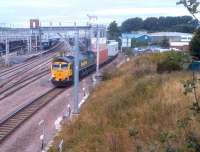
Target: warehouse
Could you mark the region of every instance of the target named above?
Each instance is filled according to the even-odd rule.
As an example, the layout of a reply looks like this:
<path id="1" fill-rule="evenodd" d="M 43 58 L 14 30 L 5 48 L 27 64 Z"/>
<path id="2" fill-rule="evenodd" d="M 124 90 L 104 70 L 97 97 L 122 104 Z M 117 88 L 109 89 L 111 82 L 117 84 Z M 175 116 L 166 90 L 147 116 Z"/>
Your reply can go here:
<path id="1" fill-rule="evenodd" d="M 170 42 L 190 42 L 192 38 L 193 35 L 188 33 L 171 32 L 170 32 L 160 32 L 156 33 L 152 33 L 148 35 L 152 38 L 151 39 L 152 43 L 155 43 L 160 42 L 167 38 L 169 41 Z"/>
<path id="2" fill-rule="evenodd" d="M 142 42 L 147 43 L 151 42 L 151 38 L 148 34 L 144 34 L 140 33 L 142 34 L 138 33 L 140 34 L 136 33 L 123 33 L 122 36 L 122 47 L 126 48 L 130 48 L 135 46 L 132 46 L 132 41 L 135 40 L 139 42 Z"/>

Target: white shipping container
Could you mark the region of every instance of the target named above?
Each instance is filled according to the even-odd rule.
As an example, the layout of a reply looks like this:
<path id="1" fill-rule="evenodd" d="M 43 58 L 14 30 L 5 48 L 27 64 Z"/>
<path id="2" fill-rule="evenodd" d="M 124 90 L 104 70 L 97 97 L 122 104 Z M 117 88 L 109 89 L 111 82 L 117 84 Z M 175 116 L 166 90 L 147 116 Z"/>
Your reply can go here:
<path id="1" fill-rule="evenodd" d="M 113 56 L 117 55 L 119 51 L 118 46 L 119 48 L 119 43 L 117 42 L 112 42 L 108 44 L 108 56 Z"/>

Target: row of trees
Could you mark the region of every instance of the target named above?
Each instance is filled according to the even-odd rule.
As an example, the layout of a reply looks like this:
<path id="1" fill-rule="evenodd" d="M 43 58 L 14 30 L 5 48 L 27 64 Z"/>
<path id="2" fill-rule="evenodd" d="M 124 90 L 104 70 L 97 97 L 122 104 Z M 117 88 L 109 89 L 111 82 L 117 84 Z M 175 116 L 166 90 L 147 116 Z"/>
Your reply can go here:
<path id="1" fill-rule="evenodd" d="M 158 17 L 160 18 L 152 17 L 148 18 L 144 20 L 140 18 L 131 18 L 124 21 L 121 26 L 118 26 L 116 22 L 115 21 L 110 24 L 108 30 L 109 35 L 109 39 L 113 39 L 118 40 L 118 38 L 120 35 L 120 33 L 128 33 L 134 31 L 144 30 L 150 32 L 156 32 L 165 31 L 172 32 L 176 32 L 193 33 L 197 27 L 198 25 L 198 20 L 193 19 L 191 16 L 182 16 L 178 17 Z"/>
<path id="2" fill-rule="evenodd" d="M 189 16 L 183 16 L 179 17 L 158 17 L 160 18 L 152 17 L 148 18 L 144 20 L 140 18 L 132 18 L 127 20 L 122 23 L 121 27 L 121 31 L 124 32 L 128 32 L 142 30 L 146 30 L 150 32 L 163 31 L 179 32 L 183 32 L 192 33 L 196 28 L 198 24 L 198 22 L 191 17 Z"/>

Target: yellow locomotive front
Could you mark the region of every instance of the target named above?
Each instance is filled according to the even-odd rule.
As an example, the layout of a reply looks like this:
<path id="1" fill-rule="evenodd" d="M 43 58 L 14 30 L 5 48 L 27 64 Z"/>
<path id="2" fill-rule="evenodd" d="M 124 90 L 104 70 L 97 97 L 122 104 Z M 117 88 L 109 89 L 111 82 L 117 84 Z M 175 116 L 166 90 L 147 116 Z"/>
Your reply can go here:
<path id="1" fill-rule="evenodd" d="M 73 76 L 72 78 L 73 72 L 73 67 L 72 63 L 68 61 L 64 58 L 56 58 L 52 63 L 51 68 L 51 72 L 52 78 L 51 80 L 54 85 L 60 87 L 64 87 L 70 83 L 71 81 L 72 83 Z"/>

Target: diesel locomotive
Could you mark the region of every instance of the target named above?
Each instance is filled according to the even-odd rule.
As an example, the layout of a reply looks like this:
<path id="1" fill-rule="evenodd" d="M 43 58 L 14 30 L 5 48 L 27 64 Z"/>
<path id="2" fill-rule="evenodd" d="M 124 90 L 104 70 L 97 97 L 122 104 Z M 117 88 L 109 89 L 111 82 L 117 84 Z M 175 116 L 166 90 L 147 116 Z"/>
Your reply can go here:
<path id="1" fill-rule="evenodd" d="M 69 84 L 73 83 L 74 70 L 74 66 L 75 60 L 74 56 L 68 56 L 62 55 L 64 56 L 59 56 L 54 58 L 51 67 L 51 80 L 53 84 L 57 87 L 65 87 Z M 90 51 L 84 51 L 79 54 L 79 74 L 80 78 L 81 78 L 87 75 L 96 69 L 96 55 L 94 52 Z"/>

